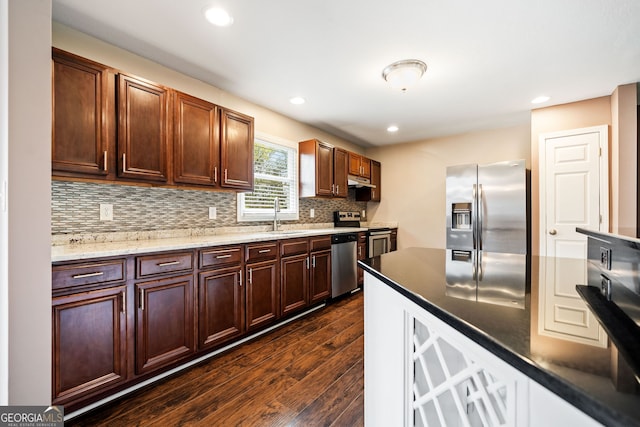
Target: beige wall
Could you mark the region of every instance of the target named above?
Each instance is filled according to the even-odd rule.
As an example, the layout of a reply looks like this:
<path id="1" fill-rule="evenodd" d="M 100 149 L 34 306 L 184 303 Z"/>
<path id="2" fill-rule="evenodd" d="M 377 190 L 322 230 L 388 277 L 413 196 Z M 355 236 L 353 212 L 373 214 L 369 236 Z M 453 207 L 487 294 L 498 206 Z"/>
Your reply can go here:
<path id="1" fill-rule="evenodd" d="M 531 114 L 531 157 L 532 163 L 531 186 L 531 196 L 532 200 L 531 211 L 531 224 L 532 254 L 539 254 L 539 235 L 540 231 L 539 200 L 539 138 L 541 134 L 558 131 L 582 128 L 600 125 L 611 125 L 611 106 L 610 97 L 608 96 L 588 100 L 555 106 L 533 110 Z"/>
<path id="2" fill-rule="evenodd" d="M 52 44 L 56 47 L 95 61 L 173 88 L 216 104 L 254 117 L 256 133 L 269 135 L 296 144 L 300 141 L 315 138 L 357 153 L 364 153 L 363 148 L 330 134 L 313 127 L 309 126 L 257 105 L 196 79 L 92 37 L 56 22 L 53 22 Z"/>
<path id="3" fill-rule="evenodd" d="M 627 84 L 616 88 L 611 97 L 611 118 L 612 122 L 611 139 L 611 219 L 611 231 L 617 233 L 636 237 L 637 199 L 637 90 L 637 84 Z"/>
<path id="4" fill-rule="evenodd" d="M 528 169 L 530 165 L 530 129 L 528 123 L 518 126 L 499 129 L 475 132 L 405 144 L 368 149 L 365 155 L 382 163 L 382 199 L 380 203 L 368 203 L 368 219 L 372 221 L 398 221 L 399 229 L 399 248 L 418 246 L 445 248 L 445 188 L 446 166 L 470 163 L 486 163 L 525 158 Z"/>
<path id="5" fill-rule="evenodd" d="M 2 294 L 1 324 L 3 329 L 0 349 L 2 364 L 2 390 L 0 404 L 21 405 L 49 405 L 51 401 L 51 254 L 50 250 L 51 126 L 51 74 L 50 70 L 51 20 L 51 0 L 15 1 L 1 0 L 0 13 L 8 15 L 7 23 L 3 24 L 0 50 L 3 59 L 9 59 L 2 85 L 7 84 L 8 91 L 0 90 L 0 113 L 4 116 L 0 123 L 4 123 L 0 142 L 3 159 L 0 176 L 7 184 L 7 210 L 0 213 L 7 228 L 0 231 L 3 255 L 8 267 L 0 269 Z"/>

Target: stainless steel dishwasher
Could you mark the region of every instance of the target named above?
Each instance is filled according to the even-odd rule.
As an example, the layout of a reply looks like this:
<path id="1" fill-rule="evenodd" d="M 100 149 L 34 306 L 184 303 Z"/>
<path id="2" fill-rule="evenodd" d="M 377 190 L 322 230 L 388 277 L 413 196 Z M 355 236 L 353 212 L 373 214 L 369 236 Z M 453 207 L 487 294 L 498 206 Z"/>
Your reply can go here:
<path id="1" fill-rule="evenodd" d="M 357 288 L 357 233 L 340 233 L 332 236 L 331 256 L 332 274 L 332 288 L 331 297 L 334 298 L 354 290 Z"/>

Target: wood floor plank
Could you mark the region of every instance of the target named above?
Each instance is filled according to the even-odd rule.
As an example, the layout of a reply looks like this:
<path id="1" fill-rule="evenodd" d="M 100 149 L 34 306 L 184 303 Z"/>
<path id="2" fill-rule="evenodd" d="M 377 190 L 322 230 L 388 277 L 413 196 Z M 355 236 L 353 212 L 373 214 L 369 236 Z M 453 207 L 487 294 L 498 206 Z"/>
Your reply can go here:
<path id="1" fill-rule="evenodd" d="M 337 419 L 332 422 L 331 427 L 342 427 L 346 426 L 355 427 L 364 426 L 364 393 L 362 390 L 343 413 L 339 415 Z"/>
<path id="2" fill-rule="evenodd" d="M 363 294 L 359 293 L 344 299 L 228 351 L 172 377 L 90 413 L 66 422 L 67 426 L 199 425 L 250 426 L 304 425 L 300 422 L 318 422 L 322 425 L 339 420 L 358 423 L 359 411 L 363 412 L 362 393 L 363 375 L 361 366 L 363 355 Z"/>

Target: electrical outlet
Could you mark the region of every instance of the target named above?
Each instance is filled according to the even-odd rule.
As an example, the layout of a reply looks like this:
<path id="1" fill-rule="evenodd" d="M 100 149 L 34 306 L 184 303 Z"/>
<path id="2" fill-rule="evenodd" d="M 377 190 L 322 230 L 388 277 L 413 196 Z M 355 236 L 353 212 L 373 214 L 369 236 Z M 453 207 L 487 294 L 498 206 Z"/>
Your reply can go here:
<path id="1" fill-rule="evenodd" d="M 364 210 L 362 210 L 362 214 L 361 216 L 363 219 L 366 218 L 366 211 Z"/>
<path id="2" fill-rule="evenodd" d="M 111 204 L 100 204 L 100 220 L 103 221 L 112 221 L 113 219 L 113 205 Z"/>
<path id="3" fill-rule="evenodd" d="M 309 214 L 310 218 L 314 218 L 315 216 L 315 212 L 314 208 L 311 208 L 309 212 Z"/>
<path id="4" fill-rule="evenodd" d="M 209 207 L 209 219 L 216 219 L 217 217 L 217 211 L 216 207 Z"/>

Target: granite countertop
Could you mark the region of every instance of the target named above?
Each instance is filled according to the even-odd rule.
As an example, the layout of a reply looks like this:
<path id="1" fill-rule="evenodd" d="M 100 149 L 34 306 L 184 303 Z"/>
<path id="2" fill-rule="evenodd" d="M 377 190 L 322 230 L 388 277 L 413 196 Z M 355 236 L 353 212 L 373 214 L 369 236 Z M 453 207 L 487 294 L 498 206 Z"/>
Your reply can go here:
<path id="1" fill-rule="evenodd" d="M 358 262 L 362 268 L 446 323 L 590 416 L 607 426 L 640 426 L 640 397 L 638 383 L 630 370 L 627 374 L 623 368 L 612 369 L 612 361 L 620 357 L 610 344 L 605 348 L 582 342 L 569 334 L 545 333 L 545 326 L 540 324 L 541 312 L 546 305 L 541 300 L 541 286 L 545 285 L 545 271 L 553 268 L 559 271 L 577 271 L 576 282 L 569 285 L 572 290 L 585 276 L 587 261 L 581 260 L 529 256 L 526 263 L 527 275 L 525 295 L 523 304 L 511 307 L 507 304 L 480 302 L 457 295 L 447 283 L 447 251 L 442 249 L 409 248 Z"/>
<path id="2" fill-rule="evenodd" d="M 284 229 L 280 231 L 250 231 L 240 232 L 236 230 L 224 230 L 218 234 L 189 235 L 180 233 L 147 235 L 134 234 L 117 236 L 123 240 L 111 240 L 107 237 L 98 238 L 86 237 L 62 244 L 52 245 L 51 254 L 52 262 L 60 262 L 67 261 L 155 252 L 189 249 L 284 239 L 351 232 L 368 231 L 366 227 L 350 227 L 328 228 Z"/>

